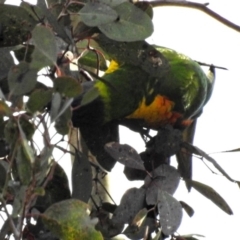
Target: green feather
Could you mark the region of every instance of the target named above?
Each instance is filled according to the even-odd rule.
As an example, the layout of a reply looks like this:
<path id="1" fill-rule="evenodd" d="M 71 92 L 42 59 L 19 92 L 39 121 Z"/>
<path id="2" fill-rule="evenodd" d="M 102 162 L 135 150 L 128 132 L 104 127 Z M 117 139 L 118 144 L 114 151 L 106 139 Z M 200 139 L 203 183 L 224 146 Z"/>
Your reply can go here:
<path id="1" fill-rule="evenodd" d="M 182 120 L 195 119 L 200 115 L 204 106 L 210 98 L 212 92 L 214 81 L 214 67 L 210 68 L 211 72 L 211 77 L 207 76 L 202 69 L 199 64 L 188 57 L 173 50 L 165 47 L 154 46 L 156 50 L 162 54 L 168 62 L 169 68 L 165 73 L 158 77 L 150 74 L 142 68 L 129 63 L 121 64 L 118 68 L 116 64 L 114 69 L 108 70 L 103 77 L 104 81 L 97 80 L 91 84 L 87 83 L 86 91 L 74 101 L 73 106 L 80 105 L 81 107 L 73 112 L 73 116 L 72 120 L 75 127 L 80 127 L 84 132 L 83 136 L 86 141 L 88 146 L 92 152 L 98 156 L 99 152 L 103 159 L 99 161 L 101 165 L 110 170 L 115 162 L 110 156 L 108 160 L 106 155 L 103 151 L 103 147 L 107 141 L 117 139 L 116 134 L 112 137 L 110 132 L 104 137 L 104 129 L 108 123 L 114 125 L 113 128 L 116 133 L 116 127 L 115 123 L 124 119 L 135 111 L 143 100 L 147 107 L 152 104 L 156 96 L 163 96 L 175 103 L 173 111 L 178 113 L 182 116 Z M 94 97 L 91 101 L 81 100 L 88 96 L 88 91 L 94 92 Z M 149 127 L 148 125 L 143 122 L 143 127 Z M 82 106 L 81 101 L 88 103 Z M 92 145 L 92 139 L 95 139 Z"/>

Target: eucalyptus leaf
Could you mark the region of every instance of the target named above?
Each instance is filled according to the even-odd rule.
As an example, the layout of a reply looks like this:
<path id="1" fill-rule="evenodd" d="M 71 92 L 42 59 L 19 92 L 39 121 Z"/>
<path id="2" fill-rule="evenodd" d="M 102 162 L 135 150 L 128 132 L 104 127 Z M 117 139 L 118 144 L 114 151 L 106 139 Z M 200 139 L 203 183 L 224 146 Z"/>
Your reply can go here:
<path id="1" fill-rule="evenodd" d="M 20 62 L 19 65 L 17 65 L 11 68 L 8 74 L 8 81 L 10 90 L 12 94 L 19 96 L 19 95 L 23 95 L 29 92 L 35 87 L 37 79 L 37 71 L 33 69 L 30 69 L 29 64 L 25 62 Z"/>
<path id="2" fill-rule="evenodd" d="M 53 94 L 51 104 L 51 108 L 50 112 L 51 122 L 54 122 L 58 115 L 60 107 L 61 107 L 61 101 L 62 99 L 60 93 L 57 92 Z"/>
<path id="3" fill-rule="evenodd" d="M 199 182 L 191 180 L 187 180 L 188 184 L 203 195 L 210 200 L 215 204 L 221 209 L 225 212 L 230 215 L 234 214 L 233 213 L 231 209 L 227 203 L 214 189 L 209 186 Z"/>
<path id="4" fill-rule="evenodd" d="M 144 170 L 145 170 L 145 168 L 142 160 L 140 156 L 135 149 L 134 149 L 130 146 L 126 144 L 120 144 L 116 142 L 110 142 L 105 145 L 105 150 L 116 160 L 126 166 L 137 169 Z"/>
<path id="5" fill-rule="evenodd" d="M 75 157 L 72 169 L 72 197 L 80 200 L 87 203 L 90 197 L 92 189 L 92 172 L 90 163 L 87 157 L 82 153 L 76 149 L 75 150 Z"/>
<path id="6" fill-rule="evenodd" d="M 88 2 L 79 12 L 80 16 L 82 17 L 82 21 L 88 26 L 94 27 L 99 25 L 104 24 L 115 21 L 118 17 L 118 15 L 116 11 L 109 6 L 101 2 Z"/>
<path id="7" fill-rule="evenodd" d="M 118 5 L 123 4 L 121 3 L 129 1 L 127 0 L 101 0 L 101 3 L 104 3 L 112 7 L 116 7 Z"/>
<path id="8" fill-rule="evenodd" d="M 132 4 L 128 2 L 124 2 L 114 8 L 118 14 L 118 19 L 115 21 L 109 23 L 98 25 L 98 27 L 101 31 L 103 33 L 108 37 L 115 40 L 129 42 L 142 40 L 148 37 L 152 34 L 153 30 L 153 24 L 150 17 L 144 12 Z"/>
<path id="9" fill-rule="evenodd" d="M 41 151 L 39 155 L 36 159 L 33 166 L 35 179 L 36 179 L 37 184 L 40 185 L 46 177 L 49 172 L 51 165 L 53 160 L 51 159 L 53 148 L 53 146 L 45 146 Z"/>
<path id="10" fill-rule="evenodd" d="M 160 221 L 163 233 L 166 235 L 170 235 L 174 233 L 177 230 L 181 223 L 183 214 L 182 211 L 182 207 L 180 203 L 174 198 L 166 192 L 162 190 L 158 191 L 158 202 L 159 200 L 158 207 L 160 217 Z"/>
<path id="11" fill-rule="evenodd" d="M 72 100 L 71 98 L 69 102 L 69 100 L 64 100 L 66 101 L 61 104 L 63 105 L 62 109 L 57 116 L 55 122 L 55 129 L 57 130 L 57 134 L 58 133 L 64 136 L 64 135 L 68 134 L 71 126 L 71 119 L 72 113 L 70 105 L 71 105 Z"/>
<path id="12" fill-rule="evenodd" d="M 148 229 L 149 234 L 151 231 L 151 233 L 157 230 L 157 224 L 155 219 L 150 217 L 146 217 L 146 219 L 142 222 L 141 226 L 138 227 L 133 225 L 129 225 L 124 231 L 123 234 L 127 236 L 129 239 L 134 240 L 144 239 L 147 229 Z"/>
<path id="13" fill-rule="evenodd" d="M 20 121 L 18 121 L 18 125 L 20 137 L 20 141 L 22 145 L 23 149 L 23 151 L 25 155 L 29 160 L 31 163 L 31 164 L 33 163 L 35 158 L 34 155 L 32 148 L 29 146 L 27 138 L 20 123 Z"/>
<path id="14" fill-rule="evenodd" d="M 1 73 L 0 80 L 5 79 L 3 78 L 7 77 L 9 69 L 14 65 L 14 63 L 13 58 L 10 53 L 10 49 L 8 48 L 0 48 L 0 57 L 1 55 L 0 62 L 0 71 Z"/>
<path id="15" fill-rule="evenodd" d="M 7 116 L 11 116 L 12 112 L 10 107 L 7 105 L 5 101 L 0 100 L 0 116 L 2 117 Z"/>
<path id="16" fill-rule="evenodd" d="M 35 46 L 35 47 L 33 54 L 33 62 L 39 60 L 37 58 L 37 57 L 39 54 L 44 56 L 52 65 L 56 64 L 57 56 L 57 46 L 56 42 L 55 37 L 51 29 L 41 25 L 37 25 L 32 32 L 32 39 Z M 32 63 L 31 67 L 32 66 L 33 68 L 36 64 L 37 63 Z M 35 50 L 36 52 L 38 49 L 38 53 L 36 54 L 34 54 Z"/>
<path id="17" fill-rule="evenodd" d="M 65 28 L 63 27 L 65 26 L 61 26 L 56 16 L 53 15 L 51 11 L 47 8 L 46 1 L 40 1 L 42 0 L 38 1 L 37 5 L 42 11 L 53 29 L 57 34 L 60 37 L 67 43 L 70 44 L 72 44 L 72 40 L 70 35 L 68 34 L 67 33 Z M 59 0 L 52 4 L 54 5 L 58 5 L 59 4 Z"/>
<path id="18" fill-rule="evenodd" d="M 71 104 L 73 100 L 73 98 L 69 98 L 71 99 L 67 99 L 62 102 L 61 107 L 59 110 L 58 114 L 57 114 L 55 119 L 53 120 L 55 120 L 60 117 L 63 113 L 65 113 L 66 110 L 70 109 Z"/>
<path id="19" fill-rule="evenodd" d="M 99 97 L 99 92 L 97 88 L 94 87 L 92 88 L 85 93 L 81 102 L 81 106 L 84 106 L 90 103 Z"/>
<path id="20" fill-rule="evenodd" d="M 27 150 L 30 150 L 25 148 L 27 147 L 23 145 L 23 141 L 22 144 L 19 145 L 17 149 L 16 161 L 17 167 L 18 175 L 22 184 L 26 186 L 31 182 L 32 178 L 32 172 L 31 157 L 31 152 Z"/>
<path id="21" fill-rule="evenodd" d="M 52 90 L 48 89 L 50 90 L 36 89 L 38 90 L 33 91 L 30 96 L 28 101 L 26 104 L 27 108 L 30 112 L 34 113 L 38 111 L 42 111 L 47 105 L 47 104 L 51 102 L 52 94 Z"/>
<path id="22" fill-rule="evenodd" d="M 132 188 L 128 190 L 127 190 L 123 196 L 122 197 L 120 204 L 114 212 L 113 214 L 112 221 L 115 224 L 119 224 L 130 223 L 132 222 L 139 211 L 144 208 L 145 194 L 145 189 L 141 188 Z"/>
<path id="23" fill-rule="evenodd" d="M 0 161 L 0 191 L 1 193 L 5 185 L 7 175 L 8 167 L 9 169 L 9 164 L 5 161 L 1 160 L 3 161 Z"/>
<path id="24" fill-rule="evenodd" d="M 81 86 L 74 78 L 66 76 L 62 77 L 59 77 L 55 79 L 54 80 L 54 91 L 58 92 L 62 94 L 67 97 L 74 97 L 78 96 L 81 92 L 82 91 Z"/>
<path id="25" fill-rule="evenodd" d="M 182 207 L 188 215 L 190 217 L 192 217 L 194 214 L 194 209 L 185 202 L 181 201 L 179 201 L 182 206 Z"/>
<path id="26" fill-rule="evenodd" d="M 162 164 L 151 172 L 153 179 L 152 179 L 148 176 L 146 176 L 144 185 L 147 187 L 146 198 L 146 200 L 149 205 L 152 204 L 152 205 L 156 204 L 158 197 L 158 190 L 163 190 L 167 192 L 172 195 L 173 195 L 177 188 L 179 184 L 180 180 L 180 175 L 178 171 L 173 167 L 168 165 Z"/>
<path id="27" fill-rule="evenodd" d="M 26 195 L 27 186 L 22 185 L 22 186 L 15 187 L 14 190 L 15 190 L 14 192 L 16 197 L 14 199 L 12 207 L 13 207 L 12 213 L 11 216 L 16 219 L 22 211 L 24 206 L 25 202 L 22 201 L 25 199 Z"/>

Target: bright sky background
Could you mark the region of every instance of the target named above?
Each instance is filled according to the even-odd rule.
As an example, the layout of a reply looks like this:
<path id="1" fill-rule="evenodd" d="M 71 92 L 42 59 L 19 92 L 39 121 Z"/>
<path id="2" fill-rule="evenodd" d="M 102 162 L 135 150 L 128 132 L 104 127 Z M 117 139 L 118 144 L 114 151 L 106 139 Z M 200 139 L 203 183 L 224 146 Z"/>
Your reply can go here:
<path id="1" fill-rule="evenodd" d="M 217 78 L 214 91 L 211 100 L 205 108 L 203 114 L 199 119 L 194 144 L 206 152 L 210 153 L 237 148 L 240 148 L 240 126 L 239 128 L 240 116 L 239 106 L 240 100 L 240 78 L 239 67 L 240 45 L 240 33 L 228 28 L 200 11 L 192 9 L 168 7 L 160 7 L 155 10 L 153 19 L 155 28 L 154 34 L 149 39 L 150 42 L 163 46 L 171 48 L 201 62 L 211 63 L 228 68 L 229 71 L 217 70 Z M 201 162 L 198 158 L 194 159 L 193 179 L 209 185 L 215 189 L 228 203 L 234 212 L 234 216 L 229 216 L 193 189 L 189 195 L 183 183 L 182 183 L 175 195 L 176 199 L 184 201 L 194 208 L 195 212 L 194 216 L 190 218 L 184 213 L 183 221 L 178 231 L 181 234 L 196 233 L 205 235 L 205 240 L 226 239 L 239 239 L 240 206 L 240 190 L 237 185 L 230 182 L 222 176 L 214 174 Z M 240 25 L 240 19 L 239 15 L 240 7 L 240 0 L 209 0 L 210 8 L 236 24 Z M 233 179 L 240 180 L 240 176 L 239 172 L 240 166 L 240 153 L 224 153 L 211 155 L 230 175 Z M 112 178 L 116 180 L 113 191 L 113 197 L 116 199 L 120 197 L 126 189 L 137 184 L 126 181 L 125 187 L 123 187 L 125 177 L 121 172 L 121 166 L 111 174 Z M 140 152 L 144 150 L 144 145 L 138 134 L 131 133 L 125 129 L 122 129 L 121 136 L 121 142 L 130 144 Z M 5 3 L 17 4 L 20 1 L 9 0 Z M 208 164 L 214 172 L 216 170 Z"/>

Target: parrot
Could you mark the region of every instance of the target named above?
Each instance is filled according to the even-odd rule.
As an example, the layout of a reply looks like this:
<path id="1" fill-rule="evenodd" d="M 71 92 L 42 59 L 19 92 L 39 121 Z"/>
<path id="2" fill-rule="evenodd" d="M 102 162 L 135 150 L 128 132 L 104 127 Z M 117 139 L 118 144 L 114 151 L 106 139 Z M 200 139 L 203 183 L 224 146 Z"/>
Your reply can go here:
<path id="1" fill-rule="evenodd" d="M 207 75 L 198 63 L 185 55 L 169 48 L 154 45 L 155 49 L 164 56 L 168 63 L 169 69 L 160 76 L 152 75 L 139 66 L 126 62 L 112 60 L 108 68 L 101 79 L 82 83 L 83 91 L 73 102 L 72 122 L 74 127 L 79 128 L 89 150 L 96 156 L 99 163 L 106 170 L 111 171 L 116 161 L 104 150 L 104 145 L 109 142 L 114 141 L 118 141 L 118 125 L 122 123 L 131 123 L 132 128 L 151 129 L 157 130 L 161 127 L 169 124 L 178 129 L 184 129 L 191 125 L 195 119 L 201 115 L 203 108 L 209 100 L 213 90 L 215 79 L 215 67 L 211 64 Z"/>

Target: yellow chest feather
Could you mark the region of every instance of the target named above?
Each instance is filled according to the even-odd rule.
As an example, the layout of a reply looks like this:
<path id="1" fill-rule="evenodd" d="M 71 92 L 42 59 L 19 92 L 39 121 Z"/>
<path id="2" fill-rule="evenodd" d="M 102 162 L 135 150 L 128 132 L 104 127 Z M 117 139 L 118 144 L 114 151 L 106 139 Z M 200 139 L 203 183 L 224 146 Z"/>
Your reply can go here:
<path id="1" fill-rule="evenodd" d="M 146 105 L 146 99 L 144 98 L 141 102 L 138 107 L 134 112 L 127 116 L 127 118 L 138 119 L 142 119 L 146 123 L 146 127 L 150 127 L 156 129 L 163 125 L 168 124 L 174 124 L 181 115 L 178 113 L 172 111 L 174 106 L 174 102 L 171 101 L 165 97 L 160 95 L 157 95 L 152 103 L 148 105 Z"/>

